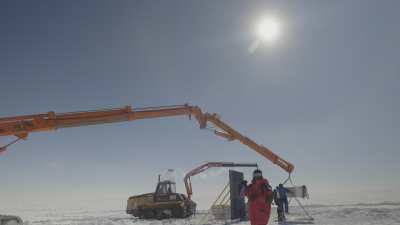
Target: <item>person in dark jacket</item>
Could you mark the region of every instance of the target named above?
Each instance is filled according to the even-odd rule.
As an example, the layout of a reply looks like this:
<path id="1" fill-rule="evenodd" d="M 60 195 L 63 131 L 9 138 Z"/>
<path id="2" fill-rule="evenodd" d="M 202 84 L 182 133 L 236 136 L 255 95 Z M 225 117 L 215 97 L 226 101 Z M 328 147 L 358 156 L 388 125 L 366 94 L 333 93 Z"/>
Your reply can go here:
<path id="1" fill-rule="evenodd" d="M 268 181 L 263 178 L 261 171 L 257 169 L 253 173 L 253 178 L 251 184 L 247 186 L 245 194 L 249 201 L 249 208 L 248 212 L 251 225 L 267 225 L 270 217 L 271 204 L 273 195 L 271 188 Z"/>
<path id="2" fill-rule="evenodd" d="M 275 205 L 276 203 L 277 208 L 278 222 L 286 221 L 285 220 L 285 218 L 283 205 L 280 199 L 279 192 L 277 189 L 278 188 L 277 186 L 273 192 L 273 198 Z"/>
<path id="3" fill-rule="evenodd" d="M 285 212 L 288 213 L 288 206 L 287 193 L 290 191 L 281 184 L 279 184 L 279 186 L 275 188 L 274 192 L 273 193 L 273 197 L 274 201 L 277 206 L 278 221 L 284 221 L 286 220 L 285 216 Z"/>
<path id="4" fill-rule="evenodd" d="M 289 191 L 288 189 L 283 186 L 283 184 L 279 184 L 279 187 L 278 185 L 277 190 L 279 193 L 280 198 L 279 198 L 282 203 L 282 205 L 285 211 L 285 213 L 289 213 L 288 201 L 287 194 Z"/>
<path id="5" fill-rule="evenodd" d="M 247 221 L 248 219 L 246 211 L 247 211 L 246 208 L 245 196 L 247 185 L 247 181 L 245 180 L 243 180 L 240 185 L 239 188 L 239 193 L 238 206 L 237 206 L 239 210 L 239 215 L 240 221 Z"/>

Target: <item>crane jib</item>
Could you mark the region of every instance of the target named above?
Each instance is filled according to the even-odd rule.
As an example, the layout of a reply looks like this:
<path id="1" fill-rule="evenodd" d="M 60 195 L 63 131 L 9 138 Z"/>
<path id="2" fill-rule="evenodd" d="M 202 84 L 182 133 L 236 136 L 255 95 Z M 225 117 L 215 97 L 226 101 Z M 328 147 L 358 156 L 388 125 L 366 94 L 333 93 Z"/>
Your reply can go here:
<path id="1" fill-rule="evenodd" d="M 26 139 L 31 132 L 39 132 L 50 131 L 62 128 L 76 127 L 93 125 L 111 123 L 116 123 L 144 119 L 148 119 L 169 117 L 185 115 L 196 119 L 201 129 L 207 128 L 207 123 L 211 123 L 215 128 L 214 133 L 229 140 L 237 140 L 263 156 L 289 173 L 293 172 L 294 165 L 283 159 L 264 146 L 257 144 L 256 142 L 237 131 L 221 120 L 217 114 L 204 113 L 199 106 L 183 105 L 179 105 L 155 107 L 138 108 L 134 109 L 130 106 L 118 108 L 104 109 L 89 111 L 83 111 L 63 113 L 56 113 L 51 111 L 47 113 L 0 118 L 0 136 L 16 136 L 17 139 L 4 146 L 0 147 L 1 152 L 5 150 L 5 148 L 13 144 L 22 139 Z"/>

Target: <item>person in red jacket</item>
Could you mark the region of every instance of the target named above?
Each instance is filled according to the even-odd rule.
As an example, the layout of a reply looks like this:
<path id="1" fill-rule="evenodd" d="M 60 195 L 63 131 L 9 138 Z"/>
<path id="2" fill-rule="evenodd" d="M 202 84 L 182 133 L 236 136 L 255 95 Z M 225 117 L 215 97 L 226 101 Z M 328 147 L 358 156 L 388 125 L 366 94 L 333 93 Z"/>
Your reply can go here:
<path id="1" fill-rule="evenodd" d="M 264 179 L 260 170 L 256 169 L 253 173 L 253 178 L 251 184 L 247 186 L 245 193 L 249 201 L 248 213 L 251 225 L 264 225 L 268 224 L 269 218 L 270 218 L 271 206 L 273 195 L 272 189 L 267 179 Z"/>

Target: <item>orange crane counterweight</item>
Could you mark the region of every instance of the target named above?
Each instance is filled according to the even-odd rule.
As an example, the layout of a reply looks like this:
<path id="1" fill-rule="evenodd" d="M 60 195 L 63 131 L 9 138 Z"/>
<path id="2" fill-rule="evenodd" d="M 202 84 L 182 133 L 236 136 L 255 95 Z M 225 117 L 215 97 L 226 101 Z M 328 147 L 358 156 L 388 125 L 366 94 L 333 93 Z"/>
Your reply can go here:
<path id="1" fill-rule="evenodd" d="M 119 108 L 106 109 L 91 111 L 84 111 L 65 113 L 60 113 L 50 112 L 42 114 L 38 114 L 0 118 L 0 136 L 17 136 L 16 140 L 0 148 L 0 152 L 4 150 L 9 146 L 22 139 L 26 139 L 30 133 L 35 132 L 50 131 L 62 128 L 76 127 L 101 124 L 122 122 L 143 119 L 159 118 L 186 115 L 190 117 L 194 117 L 198 122 L 200 129 L 206 128 L 208 122 L 216 127 L 214 133 L 229 140 L 237 140 L 276 164 L 289 173 L 294 170 L 294 166 L 274 153 L 268 148 L 258 144 L 254 141 L 240 133 L 219 119 L 216 114 L 203 113 L 199 106 L 184 105 L 140 108 L 134 109 L 130 106 Z"/>

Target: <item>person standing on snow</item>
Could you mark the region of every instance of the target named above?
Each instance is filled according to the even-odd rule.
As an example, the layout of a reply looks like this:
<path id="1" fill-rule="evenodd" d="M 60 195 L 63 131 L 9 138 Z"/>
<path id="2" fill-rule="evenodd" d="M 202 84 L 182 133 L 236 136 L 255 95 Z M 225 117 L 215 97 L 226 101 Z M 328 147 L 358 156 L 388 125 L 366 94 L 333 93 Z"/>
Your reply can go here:
<path id="1" fill-rule="evenodd" d="M 277 186 L 273 192 L 273 198 L 275 203 L 277 207 L 278 222 L 281 222 L 287 220 L 285 219 L 284 208 L 282 202 L 279 195 L 278 187 Z"/>
<path id="2" fill-rule="evenodd" d="M 271 188 L 268 181 L 264 179 L 260 170 L 256 169 L 253 173 L 253 178 L 251 184 L 246 187 L 245 195 L 246 195 L 249 201 L 249 207 L 248 211 L 251 225 L 264 225 L 268 224 L 271 209 L 271 205 L 273 194 Z"/>
<path id="3" fill-rule="evenodd" d="M 239 188 L 240 192 L 239 193 L 239 203 L 238 207 L 240 216 L 240 221 L 246 221 L 248 220 L 246 211 L 246 207 L 245 196 L 247 185 L 247 181 L 245 180 L 243 180 L 240 185 Z"/>
<path id="4" fill-rule="evenodd" d="M 284 209 L 285 213 L 289 213 L 288 201 L 287 194 L 289 191 L 288 189 L 283 186 L 283 184 L 279 184 L 279 185 L 276 189 L 279 194 L 279 199 L 281 202 L 282 206 Z"/>
<path id="5" fill-rule="evenodd" d="M 289 190 L 285 188 L 282 184 L 278 184 L 280 185 L 274 190 L 273 195 L 274 201 L 277 206 L 278 221 L 280 222 L 286 220 L 285 213 L 285 212 L 288 213 L 288 203 L 287 194 L 289 191 Z"/>

